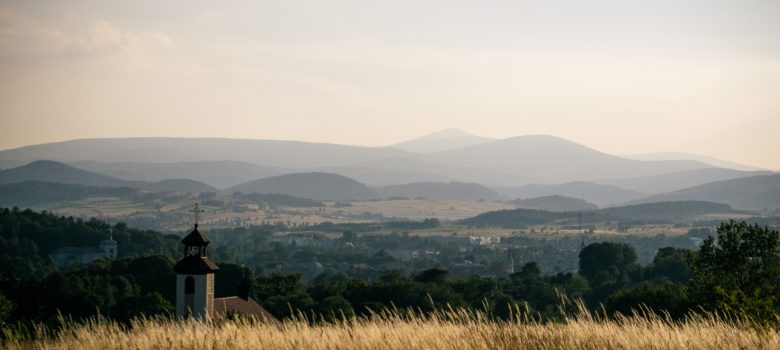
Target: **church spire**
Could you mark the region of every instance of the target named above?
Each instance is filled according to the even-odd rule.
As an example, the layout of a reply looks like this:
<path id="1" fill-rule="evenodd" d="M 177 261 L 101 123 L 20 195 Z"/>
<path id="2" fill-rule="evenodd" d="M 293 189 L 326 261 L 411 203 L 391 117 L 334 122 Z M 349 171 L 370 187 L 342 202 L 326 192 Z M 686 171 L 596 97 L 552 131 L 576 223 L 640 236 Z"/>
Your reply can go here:
<path id="1" fill-rule="evenodd" d="M 200 213 L 204 212 L 204 211 L 200 209 L 198 203 L 196 202 L 193 209 L 192 209 L 188 211 L 194 214 L 194 227 L 197 228 L 199 223 L 199 217 Z"/>
<path id="2" fill-rule="evenodd" d="M 199 231 L 198 226 L 199 214 L 203 212 L 196 203 L 194 208 L 190 210 L 194 215 L 195 221 L 193 230 L 181 240 L 184 247 L 184 257 L 175 264 L 173 268 L 177 275 L 176 310 L 177 316 L 182 317 L 192 315 L 206 320 L 213 315 L 214 303 L 214 274 L 218 269 L 217 265 L 207 257 L 206 248 L 210 242 L 207 236 Z"/>

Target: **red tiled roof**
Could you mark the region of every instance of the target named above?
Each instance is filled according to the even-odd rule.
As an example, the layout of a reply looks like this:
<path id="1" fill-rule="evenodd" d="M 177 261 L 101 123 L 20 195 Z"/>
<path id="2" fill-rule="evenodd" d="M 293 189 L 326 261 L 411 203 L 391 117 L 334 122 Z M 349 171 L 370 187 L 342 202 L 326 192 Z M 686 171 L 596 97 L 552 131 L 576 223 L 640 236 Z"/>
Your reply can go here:
<path id="1" fill-rule="evenodd" d="M 261 306 L 252 299 L 243 299 L 237 296 L 231 296 L 233 297 L 217 298 L 214 299 L 214 314 L 216 318 L 220 318 L 232 313 L 253 317 L 272 323 L 280 323 L 277 319 Z"/>

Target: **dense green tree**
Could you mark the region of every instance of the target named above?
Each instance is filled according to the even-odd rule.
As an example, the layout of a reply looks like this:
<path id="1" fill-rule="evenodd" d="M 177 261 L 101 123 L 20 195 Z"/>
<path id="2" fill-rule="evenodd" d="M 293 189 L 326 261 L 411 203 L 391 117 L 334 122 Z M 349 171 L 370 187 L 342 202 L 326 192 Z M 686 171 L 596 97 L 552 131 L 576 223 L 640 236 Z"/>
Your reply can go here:
<path id="1" fill-rule="evenodd" d="M 421 272 L 417 274 L 414 278 L 415 281 L 425 283 L 442 283 L 446 282 L 449 275 L 449 271 L 436 268 L 432 268 L 434 269 L 429 269 Z"/>
<path id="2" fill-rule="evenodd" d="M 342 319 L 342 317 L 350 317 L 354 315 L 354 312 L 351 303 L 341 295 L 331 295 L 315 303 L 312 309 L 313 313 L 317 315 L 321 315 L 325 320 L 332 321 Z"/>
<path id="3" fill-rule="evenodd" d="M 11 314 L 14 307 L 13 303 L 8 299 L 6 298 L 4 294 L 0 293 L 0 326 L 5 324 Z"/>
<path id="4" fill-rule="evenodd" d="M 219 266 L 219 270 L 215 276 L 215 297 L 220 297 L 235 296 L 237 293 L 237 288 L 246 284 L 253 285 L 255 277 L 253 272 L 247 267 L 242 265 L 227 263 L 221 263 Z"/>
<path id="5" fill-rule="evenodd" d="M 590 244 L 584 248 L 579 255 L 579 272 L 592 283 L 597 284 L 601 284 L 607 280 L 616 281 L 621 281 L 628 280 L 631 272 L 635 271 L 637 267 L 637 256 L 634 248 L 627 244 L 622 243 L 604 242 Z"/>
<path id="6" fill-rule="evenodd" d="M 692 277 L 692 271 L 689 262 L 691 257 L 692 251 L 684 249 L 669 247 L 659 249 L 651 265 L 647 266 L 645 270 L 645 278 L 650 279 L 654 278 L 659 279 L 665 279 L 674 282 L 685 283 Z"/>
<path id="7" fill-rule="evenodd" d="M 592 290 L 591 294 L 587 296 L 586 300 L 594 308 L 609 295 L 620 288 L 627 286 L 633 280 L 639 280 L 637 273 L 641 270 L 637 262 L 637 256 L 633 247 L 625 243 L 605 242 L 591 244 L 582 249 L 579 255 L 580 274 L 588 280 Z"/>
<path id="8" fill-rule="evenodd" d="M 745 313 L 759 320 L 775 320 L 776 315 L 780 313 L 780 240 L 777 232 L 758 226 L 732 220 L 717 228 L 717 240 L 711 237 L 705 239 L 700 249 L 692 258 L 691 265 L 694 273 L 689 285 L 692 299 L 696 304 L 712 310 L 721 310 L 733 313 Z"/>
<path id="9" fill-rule="evenodd" d="M 649 310 L 657 314 L 661 314 L 667 312 L 674 318 L 680 318 L 690 311 L 691 306 L 687 295 L 685 285 L 678 283 L 673 283 L 668 281 L 662 284 L 655 284 L 646 282 L 634 287 L 620 289 L 608 296 L 604 303 L 604 308 L 610 313 L 620 313 L 624 315 L 628 315 L 634 312 L 641 312 Z"/>
<path id="10" fill-rule="evenodd" d="M 277 317 L 290 317 L 294 311 L 300 310 L 304 311 L 312 307 L 314 300 L 307 294 L 306 289 L 300 274 L 287 274 L 274 273 L 269 275 L 260 276 L 256 278 L 251 292 L 255 300 L 259 302 L 270 312 Z"/>

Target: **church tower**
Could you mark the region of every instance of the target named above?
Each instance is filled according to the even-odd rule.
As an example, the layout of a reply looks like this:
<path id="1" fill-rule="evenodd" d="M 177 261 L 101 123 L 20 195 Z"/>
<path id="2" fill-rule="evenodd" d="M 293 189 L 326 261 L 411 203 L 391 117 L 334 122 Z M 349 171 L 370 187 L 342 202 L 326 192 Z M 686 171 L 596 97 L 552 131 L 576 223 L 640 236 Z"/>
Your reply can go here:
<path id="1" fill-rule="evenodd" d="M 511 248 L 507 250 L 507 254 L 504 263 L 504 271 L 507 275 L 511 275 L 515 272 L 514 265 L 514 261 L 512 252 Z"/>
<path id="2" fill-rule="evenodd" d="M 105 256 L 111 260 L 116 260 L 117 256 L 118 243 L 113 239 L 113 229 L 109 228 L 109 238 L 100 242 L 99 247 L 105 254 Z"/>
<path id="3" fill-rule="evenodd" d="M 195 223 L 193 231 L 182 240 L 184 247 L 184 257 L 173 267 L 177 275 L 176 288 L 176 314 L 180 319 L 191 315 L 205 320 L 214 317 L 214 274 L 218 269 L 217 265 L 206 256 L 206 248 L 209 243 L 208 238 L 198 230 L 198 216 L 201 211 L 196 203 L 195 207 L 191 212 L 195 213 Z"/>

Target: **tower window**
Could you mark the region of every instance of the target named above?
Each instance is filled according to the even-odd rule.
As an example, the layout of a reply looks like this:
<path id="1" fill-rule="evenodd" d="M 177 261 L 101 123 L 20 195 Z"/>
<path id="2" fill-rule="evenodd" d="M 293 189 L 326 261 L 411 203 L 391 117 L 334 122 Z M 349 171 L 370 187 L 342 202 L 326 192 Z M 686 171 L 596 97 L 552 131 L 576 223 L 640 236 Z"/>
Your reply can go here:
<path id="1" fill-rule="evenodd" d="M 184 293 L 187 294 L 194 294 L 194 288 L 195 290 L 194 282 L 194 278 L 190 276 L 189 276 L 185 278 L 184 287 Z"/>

